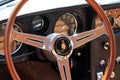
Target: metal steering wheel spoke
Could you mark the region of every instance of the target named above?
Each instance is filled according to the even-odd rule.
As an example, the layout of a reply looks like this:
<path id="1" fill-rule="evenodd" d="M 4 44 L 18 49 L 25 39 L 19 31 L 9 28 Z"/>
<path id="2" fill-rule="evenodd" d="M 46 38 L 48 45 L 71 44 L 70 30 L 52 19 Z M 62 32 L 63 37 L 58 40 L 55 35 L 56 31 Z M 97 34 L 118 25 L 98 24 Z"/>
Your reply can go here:
<path id="1" fill-rule="evenodd" d="M 62 80 L 72 80 L 71 77 L 71 75 L 69 63 L 69 58 L 62 59 L 58 58 L 57 57 L 57 62 L 59 70 L 61 77 Z"/>
<path id="2" fill-rule="evenodd" d="M 13 28 L 11 34 L 12 35 L 10 40 L 13 40 L 11 42 L 15 40 L 29 45 L 39 48 L 45 50 L 50 51 L 48 47 L 49 42 L 50 44 L 50 39 L 46 37 L 42 36 L 41 36 L 30 34 L 18 32 L 16 32 Z"/>
<path id="3" fill-rule="evenodd" d="M 70 36 L 72 40 L 73 44 L 73 47 L 74 49 L 87 43 L 88 42 L 89 42 L 97 38 L 98 37 L 99 37 L 104 34 L 106 34 L 106 32 L 105 27 L 101 27 L 88 31 L 84 32 L 71 36 Z"/>

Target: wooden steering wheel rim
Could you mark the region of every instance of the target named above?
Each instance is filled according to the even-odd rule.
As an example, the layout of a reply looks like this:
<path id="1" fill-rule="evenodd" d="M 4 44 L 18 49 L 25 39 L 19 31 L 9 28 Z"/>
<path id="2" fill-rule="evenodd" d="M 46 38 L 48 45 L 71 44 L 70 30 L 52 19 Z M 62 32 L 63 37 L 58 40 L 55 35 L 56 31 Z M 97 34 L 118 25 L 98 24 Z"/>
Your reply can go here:
<path id="1" fill-rule="evenodd" d="M 109 38 L 110 48 L 110 57 L 109 55 L 107 66 L 103 77 L 102 80 L 110 80 L 110 77 L 114 67 L 116 55 L 116 47 L 114 35 L 110 24 L 108 20 L 101 7 L 93 0 L 86 0 L 90 5 L 97 13 L 104 22 L 105 23 L 105 27 L 107 34 Z M 20 80 L 20 78 L 17 73 L 14 66 L 12 58 L 10 52 L 11 52 L 10 47 L 9 47 L 11 43 L 9 39 L 10 39 L 11 35 L 10 37 L 11 30 L 17 14 L 22 7 L 27 1 L 28 0 L 20 0 L 15 7 L 12 13 L 11 14 L 9 19 L 8 20 L 5 34 L 4 49 L 5 56 L 6 60 L 7 66 L 11 75 L 13 79 L 14 80 Z"/>
<path id="2" fill-rule="evenodd" d="M 5 34 L 5 38 L 4 41 L 5 39 L 4 44 L 4 50 L 6 61 L 7 66 L 9 70 L 11 76 L 13 80 L 21 80 L 19 76 L 18 75 L 13 62 L 12 58 L 10 53 L 11 51 L 10 47 L 9 47 L 11 43 L 12 42 L 8 41 L 10 38 L 9 33 L 11 33 L 12 27 L 14 23 L 17 13 L 19 12 L 22 7 L 28 0 L 19 0 L 19 1 L 14 8 L 11 14 L 9 20 L 8 18 L 7 25 Z"/>
<path id="3" fill-rule="evenodd" d="M 102 80 L 110 80 L 111 75 L 114 68 L 116 56 L 116 43 L 113 31 L 109 21 L 102 8 L 93 0 L 86 0 L 97 13 L 103 21 L 107 32 L 108 38 L 109 36 L 110 49 L 110 53 L 107 63 L 108 61 L 106 69 L 104 73 L 104 77 L 103 75 Z"/>

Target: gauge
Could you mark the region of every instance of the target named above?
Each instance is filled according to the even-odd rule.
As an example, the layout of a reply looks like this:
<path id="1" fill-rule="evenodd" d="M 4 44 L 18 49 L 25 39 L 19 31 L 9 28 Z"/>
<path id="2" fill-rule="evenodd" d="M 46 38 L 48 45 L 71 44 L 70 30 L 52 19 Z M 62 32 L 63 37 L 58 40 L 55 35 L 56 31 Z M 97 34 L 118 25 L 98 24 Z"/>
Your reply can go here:
<path id="1" fill-rule="evenodd" d="M 0 55 L 4 55 L 4 38 L 6 26 L 6 23 L 4 23 L 0 25 Z M 22 43 L 17 41 L 13 41 L 12 46 L 12 54 L 16 52 L 21 48 L 22 44 Z M 19 32 L 23 32 L 23 31 L 20 25 L 16 24 L 14 24 L 14 29 Z"/>
<path id="2" fill-rule="evenodd" d="M 55 25 L 54 32 L 56 33 L 60 33 L 70 35 L 68 36 L 75 34 L 76 33 L 78 24 L 76 18 L 73 14 L 69 13 L 67 13 L 63 14 L 62 16 L 60 16 Z"/>
<path id="3" fill-rule="evenodd" d="M 33 19 L 32 24 L 33 31 L 34 30 L 38 31 L 36 30 L 41 30 L 42 29 L 44 25 L 44 21 L 42 17 L 38 16 L 37 16 Z"/>
<path id="4" fill-rule="evenodd" d="M 120 25 L 120 14 L 116 19 L 116 23 L 119 27 Z"/>

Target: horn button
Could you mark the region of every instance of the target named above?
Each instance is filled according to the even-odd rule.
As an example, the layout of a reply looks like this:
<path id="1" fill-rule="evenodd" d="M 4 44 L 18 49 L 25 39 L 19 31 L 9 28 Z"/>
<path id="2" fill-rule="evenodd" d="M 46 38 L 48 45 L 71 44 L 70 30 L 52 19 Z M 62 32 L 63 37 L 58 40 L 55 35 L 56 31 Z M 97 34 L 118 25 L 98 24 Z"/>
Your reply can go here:
<path id="1" fill-rule="evenodd" d="M 73 43 L 70 37 L 66 35 L 62 34 L 54 33 L 49 35 L 46 37 L 50 38 L 50 44 L 49 42 L 48 46 L 53 55 L 57 58 L 65 59 L 66 57 L 70 57 L 72 55 L 73 49 Z"/>
<path id="2" fill-rule="evenodd" d="M 65 37 L 60 37 L 62 38 L 59 38 L 56 40 L 54 45 L 54 49 L 56 53 L 57 54 L 61 56 L 66 56 L 70 54 L 72 49 L 72 45 L 69 39 Z"/>

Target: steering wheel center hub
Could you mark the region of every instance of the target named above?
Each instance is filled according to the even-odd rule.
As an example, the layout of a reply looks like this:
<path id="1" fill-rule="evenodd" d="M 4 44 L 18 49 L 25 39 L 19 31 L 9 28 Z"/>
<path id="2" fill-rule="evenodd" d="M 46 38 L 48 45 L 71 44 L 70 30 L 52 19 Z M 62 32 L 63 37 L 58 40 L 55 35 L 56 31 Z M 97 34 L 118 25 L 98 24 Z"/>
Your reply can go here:
<path id="1" fill-rule="evenodd" d="M 70 57 L 73 51 L 73 41 L 72 43 L 71 38 L 66 35 L 62 34 L 54 33 L 49 35 L 46 37 L 50 38 L 50 41 L 49 48 L 52 52 L 53 55 L 58 58 L 58 57 L 64 59 L 62 58 L 69 57 Z"/>
<path id="2" fill-rule="evenodd" d="M 70 41 L 70 40 L 65 37 L 60 37 L 62 38 L 58 38 L 55 42 L 54 47 L 55 52 L 59 55 L 62 56 L 66 56 L 70 54 L 68 53 L 70 53 L 72 49 L 72 45 Z"/>

